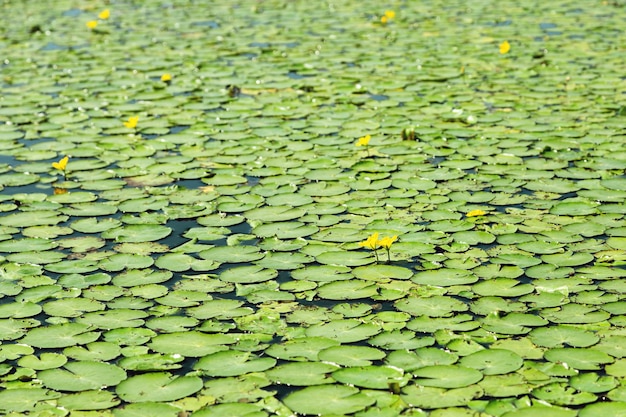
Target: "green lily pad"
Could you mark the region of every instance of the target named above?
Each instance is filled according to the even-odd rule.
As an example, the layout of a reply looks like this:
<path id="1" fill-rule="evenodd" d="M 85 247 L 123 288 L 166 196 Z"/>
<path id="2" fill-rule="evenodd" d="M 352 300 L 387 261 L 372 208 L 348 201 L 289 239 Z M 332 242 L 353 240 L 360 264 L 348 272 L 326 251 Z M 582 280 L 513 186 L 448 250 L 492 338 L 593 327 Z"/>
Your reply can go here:
<path id="1" fill-rule="evenodd" d="M 238 300 L 222 299 L 214 299 L 203 302 L 200 306 L 187 308 L 187 313 L 191 316 L 203 320 L 214 318 L 226 319 L 250 314 L 254 311 L 248 307 L 241 307 L 244 303 Z"/>
<path id="2" fill-rule="evenodd" d="M 14 412 L 21 413 L 35 410 L 35 406 L 41 401 L 53 400 L 62 396 L 60 393 L 46 389 L 40 388 L 16 388 L 14 389 L 6 389 L 0 392 L 0 411 L 7 413 Z"/>
<path id="3" fill-rule="evenodd" d="M 114 407 L 120 404 L 119 398 L 112 393 L 107 391 L 103 391 L 98 389 L 99 390 L 90 390 L 64 396 L 57 401 L 58 405 L 68 410 L 103 410 Z"/>
<path id="4" fill-rule="evenodd" d="M 581 252 L 575 253 L 568 251 L 561 254 L 542 255 L 541 258 L 544 262 L 558 266 L 578 266 L 583 265 L 589 263 L 595 258 L 591 253 Z"/>
<path id="5" fill-rule="evenodd" d="M 529 335 L 532 341 L 537 345 L 551 348 L 568 346 L 575 347 L 588 347 L 596 344 L 600 339 L 597 335 L 592 332 L 575 326 L 562 325 L 534 328 Z"/>
<path id="6" fill-rule="evenodd" d="M 65 355 L 57 353 L 49 352 L 43 352 L 38 357 L 34 355 L 25 356 L 21 357 L 18 361 L 18 365 L 27 368 L 38 370 L 42 370 L 58 368 L 66 364 L 68 359 Z"/>
<path id="7" fill-rule="evenodd" d="M 336 381 L 329 375 L 334 371 L 340 369 L 339 365 L 323 362 L 296 362 L 292 363 L 288 363 L 274 367 L 266 372 L 267 377 L 271 380 L 283 384 L 302 386 L 308 386 L 333 383 Z"/>
<path id="8" fill-rule="evenodd" d="M 106 306 L 102 303 L 94 300 L 79 298 L 65 298 L 48 302 L 43 305 L 44 312 L 50 316 L 65 317 L 77 317 L 88 311 L 93 311 L 104 310 Z"/>
<path id="9" fill-rule="evenodd" d="M 523 364 L 523 359 L 514 352 L 502 349 L 484 349 L 463 357 L 459 362 L 459 365 L 479 370 L 485 375 L 492 375 L 507 374 L 521 368 Z"/>
<path id="10" fill-rule="evenodd" d="M 600 393 L 609 391 L 618 386 L 618 381 L 615 377 L 606 375 L 602 376 L 595 372 L 591 372 L 574 376 L 570 378 L 569 385 L 580 391 L 595 393 Z"/>
<path id="11" fill-rule="evenodd" d="M 238 263 L 251 262 L 263 258 L 264 254 L 260 251 L 258 247 L 252 246 L 241 246 L 222 246 L 214 247 L 199 253 L 199 256 L 206 259 L 222 263 Z"/>
<path id="12" fill-rule="evenodd" d="M 451 407 L 464 406 L 471 402 L 470 401 L 483 395 L 483 391 L 481 387 L 477 385 L 470 385 L 462 388 L 448 389 L 417 385 L 411 385 L 403 388 L 401 397 L 405 402 L 413 407 L 418 407 L 428 409 L 435 409 Z"/>
<path id="13" fill-rule="evenodd" d="M 416 337 L 415 332 L 404 330 L 396 330 L 392 331 L 385 331 L 369 339 L 368 342 L 371 345 L 391 350 L 408 349 L 415 349 L 426 346 L 429 346 L 435 343 L 435 339 L 432 337 Z"/>
<path id="14" fill-rule="evenodd" d="M 261 406 L 253 404 L 237 403 L 223 403 L 203 408 L 193 413 L 197 417 L 218 417 L 228 415 L 242 417 L 267 417 L 268 415 Z"/>
<path id="15" fill-rule="evenodd" d="M 172 232 L 172 229 L 168 227 L 156 224 L 136 224 L 134 225 L 129 225 L 107 230 L 102 233 L 102 237 L 106 239 L 114 239 L 118 242 L 140 242 L 157 241 L 166 237 Z"/>
<path id="16" fill-rule="evenodd" d="M 411 371 L 422 368 L 426 366 L 445 365 L 451 365 L 457 362 L 458 356 L 447 351 L 435 348 L 421 347 L 414 351 L 402 350 L 396 350 L 390 353 L 387 357 L 386 362 L 391 365 L 405 370 L 406 371 Z"/>
<path id="17" fill-rule="evenodd" d="M 62 215 L 54 211 L 38 211 L 34 210 L 34 211 L 21 212 L 0 216 L 0 225 L 4 226 L 21 227 L 27 227 L 43 225 L 56 225 L 65 221 L 70 217 Z"/>
<path id="18" fill-rule="evenodd" d="M 327 265 L 356 266 L 366 265 L 371 263 L 375 260 L 369 253 L 352 251 L 330 251 L 319 254 L 316 258 L 319 263 Z"/>
<path id="19" fill-rule="evenodd" d="M 385 282 L 397 279 L 404 280 L 409 279 L 413 276 L 413 272 L 409 269 L 404 267 L 393 265 L 388 265 L 377 264 L 354 268 L 353 272 L 356 277 L 361 279 L 380 282 L 381 281 Z"/>
<path id="20" fill-rule="evenodd" d="M 626 416 L 626 402 L 614 401 L 616 402 L 608 402 L 591 404 L 584 407 L 578 414 L 579 417 L 590 417 L 602 415 L 608 415 L 617 417 L 621 417 Z"/>
<path id="21" fill-rule="evenodd" d="M 502 415 L 504 417 L 532 417 L 540 415 L 547 417 L 573 417 L 577 416 L 577 411 L 569 409 L 556 407 L 557 406 L 535 405 L 522 407 L 516 410 L 507 412 Z"/>
<path id="22" fill-rule="evenodd" d="M 254 265 L 255 266 L 240 266 L 231 268 L 226 270 L 220 274 L 220 278 L 222 281 L 236 283 L 258 283 L 267 281 L 275 278 L 278 274 L 277 270 Z"/>
<path id="23" fill-rule="evenodd" d="M 406 382 L 403 371 L 395 367 L 385 366 L 378 366 L 370 365 L 368 366 L 355 366 L 337 370 L 332 373 L 333 378 L 342 383 L 366 388 L 377 389 L 386 389 L 392 384 L 397 384 L 404 385 Z"/>
<path id="24" fill-rule="evenodd" d="M 364 340 L 380 332 L 381 328 L 377 325 L 370 323 L 364 323 L 355 319 L 346 319 L 342 320 L 334 320 L 327 323 L 323 323 L 315 324 L 307 328 L 305 332 L 308 337 L 327 337 L 331 339 L 336 340 L 342 343 L 349 343 Z"/>
<path id="25" fill-rule="evenodd" d="M 452 297 L 446 296 L 432 296 L 434 297 L 418 298 L 414 297 L 401 299 L 395 303 L 396 309 L 409 313 L 414 316 L 421 316 L 425 315 L 431 317 L 449 317 L 452 313 L 467 311 L 469 308 L 467 304 Z"/>
<path id="26" fill-rule="evenodd" d="M 498 333 L 514 335 L 520 335 L 530 332 L 532 327 L 545 326 L 548 322 L 544 319 L 533 314 L 519 313 L 510 313 L 505 315 L 491 314 L 482 319 L 484 329 Z"/>
<path id="27" fill-rule="evenodd" d="M 67 362 L 63 367 L 65 369 L 52 369 L 44 370 L 38 373 L 38 377 L 46 387 L 57 390 L 68 391 L 83 391 L 87 390 L 98 389 L 104 386 L 114 386 L 126 378 L 126 372 L 117 366 L 101 362 L 92 361 Z"/>
<path id="28" fill-rule="evenodd" d="M 121 254 L 115 254 L 101 261 L 99 264 L 100 269 L 110 272 L 113 271 L 120 271 L 130 269 L 140 269 L 150 267 L 154 262 L 151 256 L 145 255 L 119 253 Z"/>
<path id="29" fill-rule="evenodd" d="M 0 318 L 20 318 L 36 316 L 38 314 L 42 311 L 41 305 L 31 302 L 14 302 L 0 305 Z"/>
<path id="30" fill-rule="evenodd" d="M 323 265 L 319 266 L 315 265 L 313 266 L 308 266 L 302 269 L 296 270 L 291 273 L 292 279 L 321 282 L 344 280 L 352 279 L 351 268 L 345 266 L 335 265 Z"/>
<path id="31" fill-rule="evenodd" d="M 373 361 L 383 359 L 386 354 L 382 350 L 366 346 L 349 346 L 344 345 L 340 346 L 332 346 L 320 351 L 318 356 L 320 360 L 346 366 L 366 366 L 371 365 Z"/>
<path id="32" fill-rule="evenodd" d="M 472 290 L 477 294 L 483 296 L 517 297 L 531 293 L 535 290 L 534 286 L 530 284 L 521 284 L 518 280 L 509 278 L 497 278 L 493 279 L 482 281 L 472 286 Z"/>
<path id="33" fill-rule="evenodd" d="M 294 239 L 309 236 L 315 233 L 319 230 L 317 226 L 300 222 L 286 221 L 285 222 L 281 222 L 262 224 L 254 228 L 251 233 L 263 238 L 275 237 L 279 239 Z"/>
<path id="34" fill-rule="evenodd" d="M 526 380 L 523 376 L 518 373 L 509 373 L 511 374 L 497 375 L 487 375 L 477 384 L 483 389 L 485 396 L 501 398 L 507 398 L 521 396 L 528 394 L 531 390 L 533 385 Z"/>
<path id="35" fill-rule="evenodd" d="M 176 354 L 188 357 L 200 357 L 226 349 L 224 345 L 235 343 L 236 339 L 226 334 L 207 334 L 193 331 L 187 332 L 176 332 L 163 334 L 153 337 L 149 344 L 150 348 L 159 353 L 172 354 Z"/>
<path id="36" fill-rule="evenodd" d="M 557 405 L 576 405 L 592 403 L 596 401 L 597 396 L 589 392 L 578 392 L 573 388 L 567 385 L 566 383 L 555 382 L 534 389 L 531 394 L 537 398 L 546 402 Z"/>
<path id="37" fill-rule="evenodd" d="M 123 358 L 117 362 L 117 365 L 128 371 L 164 371 L 176 369 L 180 369 L 183 365 L 179 364 L 186 358 L 178 354 L 140 354 Z"/>
<path id="38" fill-rule="evenodd" d="M 162 283 L 167 281 L 174 275 L 169 271 L 161 271 L 149 269 L 131 269 L 118 274 L 113 278 L 112 283 L 117 286 L 122 287 L 133 287 L 143 285 Z"/>
<path id="39" fill-rule="evenodd" d="M 203 261 L 193 257 L 193 256 L 181 253 L 168 253 L 161 256 L 156 260 L 155 265 L 160 268 L 175 272 L 182 272 L 191 269 L 195 271 L 208 271 L 219 268 L 220 263 L 213 261 Z"/>
<path id="40" fill-rule="evenodd" d="M 488 232 L 484 231 L 460 231 L 452 234 L 452 238 L 457 242 L 471 245 L 484 244 L 488 244 L 493 242 L 496 240 L 496 236 Z"/>
<path id="41" fill-rule="evenodd" d="M 269 206 L 265 206 L 245 212 L 244 215 L 248 220 L 261 221 L 266 223 L 293 220 L 302 217 L 306 212 L 306 210 L 301 208 L 294 208 L 291 206 L 286 205 L 282 206 L 273 205 Z"/>
<path id="42" fill-rule="evenodd" d="M 472 315 L 468 314 L 458 314 L 451 317 L 435 317 L 435 318 L 424 315 L 416 317 L 407 324 L 408 329 L 424 333 L 431 333 L 441 329 L 445 329 L 459 331 L 469 331 L 480 327 L 480 323 L 473 319 Z"/>
<path id="43" fill-rule="evenodd" d="M 83 314 L 80 318 L 75 319 L 77 323 L 87 324 L 92 328 L 106 329 L 106 330 L 118 328 L 131 327 L 138 327 L 143 325 L 145 321 L 143 319 L 149 315 L 145 312 L 131 309 L 127 309 L 117 308 L 119 309 L 92 312 Z"/>
<path id="44" fill-rule="evenodd" d="M 308 387 L 287 395 L 283 401 L 290 409 L 298 413 L 319 415 L 326 414 L 345 414 L 357 412 L 374 403 L 376 399 L 360 392 L 357 388 L 344 385 L 328 384 L 323 385 Z"/>
<path id="45" fill-rule="evenodd" d="M 421 272 L 416 273 L 411 280 L 418 284 L 445 287 L 457 285 L 464 285 L 471 284 L 477 281 L 478 277 L 471 272 L 467 270 L 447 268 L 439 269 Z"/>
<path id="46" fill-rule="evenodd" d="M 313 258 L 302 253 L 296 252 L 268 252 L 261 260 L 255 261 L 255 264 L 267 268 L 279 270 L 293 270 L 303 268 L 307 263 L 311 262 Z"/>
<path id="47" fill-rule="evenodd" d="M 66 348 L 63 351 L 66 356 L 73 359 L 83 361 L 108 361 L 114 359 L 119 356 L 121 351 L 119 345 L 109 342 L 93 342 L 82 346 L 74 346 Z"/>
<path id="48" fill-rule="evenodd" d="M 479 370 L 456 365 L 434 365 L 420 368 L 413 371 L 415 378 L 414 380 L 416 384 L 428 387 L 447 388 L 457 388 L 466 387 L 479 381 L 483 378 L 483 374 Z"/>
<path id="49" fill-rule="evenodd" d="M 23 239 L 15 239 L 8 241 L 0 242 L 0 251 L 8 253 L 15 253 L 28 251 L 31 252 L 44 251 L 55 248 L 57 245 L 55 242 L 48 239 L 40 238 L 25 238 Z"/>
<path id="50" fill-rule="evenodd" d="M 562 215 L 577 216 L 593 214 L 598 212 L 598 204 L 594 202 L 586 201 L 563 201 L 558 203 L 551 207 L 550 212 L 551 214 Z"/>
<path id="51" fill-rule="evenodd" d="M 296 361 L 316 361 L 320 359 L 318 355 L 325 349 L 339 345 L 339 341 L 324 337 L 303 337 L 289 340 L 282 343 L 273 344 L 265 350 L 265 353 L 278 359 Z"/>
<path id="52" fill-rule="evenodd" d="M 611 363 L 615 360 L 606 353 L 591 349 L 573 348 L 553 348 L 546 351 L 544 355 L 545 359 L 551 362 L 567 363 L 569 367 L 579 370 L 596 370 L 601 369 L 602 365 Z"/>
<path id="53" fill-rule="evenodd" d="M 201 378 L 194 376 L 175 376 L 167 372 L 153 372 L 129 377 L 129 378 L 119 383 L 116 388 L 116 393 L 123 401 L 134 403 L 139 402 L 162 401 L 174 401 L 191 395 L 202 389 L 203 385 Z"/>
<path id="54" fill-rule="evenodd" d="M 350 300 L 362 298 L 369 298 L 376 295 L 378 292 L 378 288 L 373 283 L 366 281 L 354 279 L 325 283 L 319 286 L 318 287 L 317 292 L 318 296 L 324 299 L 335 300 Z"/>
<path id="55" fill-rule="evenodd" d="M 251 372 L 257 372 L 264 371 L 271 368 L 276 364 L 276 359 L 269 357 L 259 357 L 249 352 L 236 351 L 232 350 L 226 350 L 207 355 L 198 360 L 193 369 L 200 370 L 207 375 L 214 376 L 233 376 L 242 375 Z"/>
<path id="56" fill-rule="evenodd" d="M 86 324 L 78 323 L 64 323 L 31 329 L 25 337 L 20 340 L 21 343 L 41 348 L 58 348 L 93 342 L 100 336 L 100 332 L 94 332 L 92 327 Z"/>

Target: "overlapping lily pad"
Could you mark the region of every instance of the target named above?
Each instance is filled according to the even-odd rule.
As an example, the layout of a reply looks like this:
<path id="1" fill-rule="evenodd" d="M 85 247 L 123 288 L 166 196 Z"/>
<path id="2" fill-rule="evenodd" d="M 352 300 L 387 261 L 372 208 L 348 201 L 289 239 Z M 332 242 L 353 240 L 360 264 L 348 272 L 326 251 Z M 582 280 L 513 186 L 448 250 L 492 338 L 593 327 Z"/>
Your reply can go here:
<path id="1" fill-rule="evenodd" d="M 150 0 L 138 4 L 74 5 L 62 2 L 4 4 L 3 57 L 0 116 L 0 393 L 0 414 L 263 416 L 312 415 L 386 416 L 409 415 L 577 416 L 624 414 L 626 294 L 626 236 L 623 68 L 618 36 L 624 23 L 618 2 L 572 5 L 561 1 L 512 7 L 475 7 L 439 1 L 381 5 L 350 2 L 323 8 L 314 2 L 250 2 L 163 4 Z"/>

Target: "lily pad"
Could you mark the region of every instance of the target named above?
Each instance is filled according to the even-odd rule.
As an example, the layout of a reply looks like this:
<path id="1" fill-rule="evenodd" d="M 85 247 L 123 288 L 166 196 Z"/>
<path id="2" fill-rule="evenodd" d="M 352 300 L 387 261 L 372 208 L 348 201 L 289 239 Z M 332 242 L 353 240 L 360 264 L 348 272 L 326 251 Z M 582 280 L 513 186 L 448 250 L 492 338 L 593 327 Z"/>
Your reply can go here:
<path id="1" fill-rule="evenodd" d="M 483 374 L 479 371 L 475 369 L 456 365 L 436 365 L 415 369 L 413 373 L 415 377 L 415 383 L 426 387 L 447 388 L 457 388 L 466 387 L 479 381 L 483 378 Z"/>
<path id="2" fill-rule="evenodd" d="M 329 374 L 341 368 L 337 365 L 325 362 L 295 362 L 277 366 L 267 371 L 266 374 L 270 380 L 283 384 L 302 386 L 308 386 L 333 383 L 336 381 Z"/>
<path id="3" fill-rule="evenodd" d="M 103 386 L 114 386 L 126 378 L 126 372 L 117 366 L 101 362 L 91 361 L 80 361 L 78 362 L 71 362 L 64 365 L 63 369 L 52 369 L 44 370 L 38 373 L 38 377 L 46 387 L 53 389 L 65 391 L 82 391 L 94 389 L 99 389 Z"/>
<path id="4" fill-rule="evenodd" d="M 477 281 L 478 277 L 468 270 L 443 268 L 429 271 L 419 272 L 415 274 L 411 280 L 417 284 L 438 286 L 445 287 L 457 285 L 465 285 L 473 283 Z"/>
<path id="5" fill-rule="evenodd" d="M 368 366 L 355 366 L 337 370 L 332 373 L 333 378 L 340 382 L 360 387 L 375 389 L 385 389 L 394 384 L 404 385 L 407 381 L 403 378 L 405 373 L 399 368 L 387 366 L 378 366 L 370 365 Z"/>
<path id="6" fill-rule="evenodd" d="M 611 363 L 615 360 L 606 353 L 591 349 L 571 348 L 552 348 L 545 352 L 544 357 L 548 360 L 552 362 L 567 363 L 569 367 L 580 370 L 596 370 L 600 369 L 602 365 Z"/>
<path id="7" fill-rule="evenodd" d="M 283 401 L 290 409 L 298 413 L 319 415 L 324 414 L 345 414 L 357 412 L 374 403 L 376 399 L 360 392 L 357 388 L 344 385 L 330 384 L 308 387 L 287 395 Z"/>
<path id="8" fill-rule="evenodd" d="M 155 372 L 132 376 L 118 384 L 116 388 L 116 394 L 123 400 L 131 403 L 157 401 L 174 401 L 191 395 L 202 389 L 203 385 L 201 378 L 194 376 L 175 376 L 167 372 Z"/>
<path id="9" fill-rule="evenodd" d="M 251 372 L 257 372 L 264 371 L 273 367 L 276 363 L 276 359 L 269 357 L 259 357 L 249 352 L 236 351 L 232 350 L 227 350 L 211 354 L 203 357 L 194 365 L 194 369 L 200 370 L 207 375 L 214 376 L 233 376 L 242 375 Z"/>
<path id="10" fill-rule="evenodd" d="M 149 345 L 153 350 L 160 353 L 175 354 L 181 355 L 187 357 L 200 357 L 226 349 L 225 345 L 235 343 L 236 339 L 228 335 L 218 334 L 207 334 L 195 331 L 188 332 L 176 332 L 164 334 L 153 337 Z"/>
<path id="11" fill-rule="evenodd" d="M 58 348 L 93 342 L 100 336 L 99 332 L 91 331 L 94 329 L 87 324 L 77 323 L 66 323 L 62 324 L 52 325 L 45 327 L 40 327 L 30 330 L 26 336 L 19 342 L 29 345 L 41 348 Z"/>
<path id="12" fill-rule="evenodd" d="M 417 385 L 411 385 L 403 388 L 401 398 L 408 404 L 414 407 L 418 407 L 428 409 L 435 409 L 460 406 L 464 406 L 474 399 L 483 396 L 483 389 L 477 385 L 472 385 L 465 387 L 453 389 L 448 389 Z"/>
<path id="13" fill-rule="evenodd" d="M 260 266 L 238 266 L 226 270 L 220 274 L 220 279 L 226 282 L 239 283 L 255 283 L 264 282 L 275 278 L 278 274 L 277 270 L 269 268 L 264 268 Z"/>
<path id="14" fill-rule="evenodd" d="M 167 236 L 172 232 L 171 228 L 162 225 L 154 224 L 137 224 L 135 225 L 129 225 L 107 230 L 102 233 L 102 237 L 106 239 L 114 239 L 119 242 L 140 242 L 157 241 Z"/>
<path id="15" fill-rule="evenodd" d="M 484 349 L 463 357 L 459 362 L 459 365 L 476 369 L 480 371 L 485 375 L 492 375 L 507 374 L 521 368 L 523 364 L 523 359 L 514 352 L 502 349 Z"/>

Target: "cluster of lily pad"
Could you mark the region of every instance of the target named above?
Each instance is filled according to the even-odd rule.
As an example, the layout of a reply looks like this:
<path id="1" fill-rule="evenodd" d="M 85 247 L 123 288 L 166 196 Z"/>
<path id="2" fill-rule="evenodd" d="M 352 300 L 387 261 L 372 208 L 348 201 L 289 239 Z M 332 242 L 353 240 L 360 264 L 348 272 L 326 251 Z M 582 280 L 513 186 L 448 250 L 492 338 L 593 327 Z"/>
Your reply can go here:
<path id="1" fill-rule="evenodd" d="M 201 2 L 148 0 L 135 5 L 117 2 L 85 30 L 94 13 L 63 0 L 31 7 L 27 18 L 5 21 L 0 146 L 0 413 L 12 416 L 243 416 L 342 415 L 359 416 L 483 416 L 487 417 L 620 415 L 626 408 L 625 298 L 626 158 L 622 143 L 624 96 L 623 57 L 613 35 L 624 25 L 616 4 L 594 7 L 560 2 L 513 9 L 504 21 L 500 9 L 453 2 L 405 2 L 384 13 L 376 3 L 336 2 L 320 8 L 315 2 L 215 2 L 209 10 Z M 23 16 L 22 2 L 8 2 L 3 10 L 10 16 Z M 387 251 L 387 262 L 378 262 L 380 249 Z M 51 166 L 65 181 L 50 175 Z"/>

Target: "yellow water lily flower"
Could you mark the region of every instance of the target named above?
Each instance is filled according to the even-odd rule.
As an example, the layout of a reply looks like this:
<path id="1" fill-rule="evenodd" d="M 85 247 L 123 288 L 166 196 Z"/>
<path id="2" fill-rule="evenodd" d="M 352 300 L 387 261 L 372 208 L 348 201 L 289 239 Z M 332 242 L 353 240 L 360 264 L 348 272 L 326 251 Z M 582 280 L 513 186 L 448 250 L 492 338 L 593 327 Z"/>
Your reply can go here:
<path id="1" fill-rule="evenodd" d="M 386 249 L 388 251 L 393 243 L 394 242 L 398 239 L 398 235 L 395 235 L 391 237 L 382 237 L 384 238 L 378 240 L 378 244 L 382 247 Z"/>
<path id="2" fill-rule="evenodd" d="M 511 47 L 508 41 L 503 41 L 499 46 L 499 50 L 500 54 L 505 54 L 509 52 L 511 48 Z"/>
<path id="3" fill-rule="evenodd" d="M 368 134 L 358 139 L 355 145 L 358 146 L 367 146 L 369 143 L 371 139 L 371 136 Z"/>
<path id="4" fill-rule="evenodd" d="M 98 24 L 98 21 L 94 20 L 92 20 L 87 22 L 86 21 L 86 26 L 91 30 L 92 30 L 96 28 Z"/>
<path id="5" fill-rule="evenodd" d="M 166 82 L 168 82 L 172 80 L 172 75 L 168 73 L 166 73 L 161 76 L 161 81 Z"/>
<path id="6" fill-rule="evenodd" d="M 467 213 L 466 212 L 466 217 L 470 217 L 483 216 L 487 214 L 487 212 L 483 210 L 477 209 L 473 210 L 472 210 Z"/>
<path id="7" fill-rule="evenodd" d="M 60 161 L 52 163 L 52 167 L 58 170 L 65 172 L 69 159 L 69 157 L 67 156 L 66 156 L 60 160 Z"/>
<path id="8" fill-rule="evenodd" d="M 370 236 L 369 236 L 367 240 L 364 241 L 359 243 L 359 246 L 365 247 L 371 249 L 375 251 L 380 248 L 379 239 L 378 240 L 379 235 L 378 231 Z"/>
<path id="9" fill-rule="evenodd" d="M 98 18 L 105 20 L 109 18 L 110 17 L 110 13 L 109 9 L 105 9 L 98 14 Z"/>
<path id="10" fill-rule="evenodd" d="M 380 19 L 381 23 L 385 24 L 389 22 L 391 20 L 395 18 L 395 11 L 391 10 L 386 10 L 384 14 Z"/>
<path id="11" fill-rule="evenodd" d="M 138 116 L 131 116 L 133 117 L 129 117 L 128 121 L 124 122 L 124 126 L 128 128 L 133 129 L 137 126 L 139 118 Z"/>

